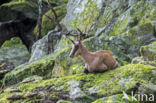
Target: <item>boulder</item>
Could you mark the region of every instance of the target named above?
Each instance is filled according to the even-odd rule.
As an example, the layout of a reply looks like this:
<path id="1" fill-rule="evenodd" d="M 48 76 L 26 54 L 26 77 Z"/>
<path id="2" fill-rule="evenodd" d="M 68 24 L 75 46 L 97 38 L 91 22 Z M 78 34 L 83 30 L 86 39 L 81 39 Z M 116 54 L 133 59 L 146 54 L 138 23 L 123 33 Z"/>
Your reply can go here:
<path id="1" fill-rule="evenodd" d="M 16 38 L 13 38 L 10 40 L 5 41 L 3 45 L 1 46 L 0 51 L 0 62 L 1 64 L 5 63 L 3 64 L 7 65 L 8 68 L 13 69 L 14 67 L 24 63 L 28 61 L 30 57 L 30 53 L 28 51 L 26 47 L 22 42 L 20 39 L 21 38 L 14 37 Z"/>
<path id="2" fill-rule="evenodd" d="M 51 31 L 45 36 L 44 37 L 33 44 L 31 52 L 31 57 L 29 61 L 31 61 L 39 59 L 49 54 L 50 53 L 54 52 L 54 51 L 57 47 L 57 45 L 59 42 L 62 36 L 62 33 L 60 32 L 58 32 L 54 30 Z"/>
<path id="3" fill-rule="evenodd" d="M 54 58 L 51 56 L 46 56 L 48 57 L 43 57 L 42 59 L 27 63 L 21 65 L 16 67 L 15 69 L 5 75 L 3 79 L 3 84 L 6 85 L 10 85 L 21 82 L 24 80 L 26 80 L 26 78 L 33 77 L 34 75 L 46 78 L 50 78 L 52 74 L 52 72 L 55 62 L 54 63 Z"/>

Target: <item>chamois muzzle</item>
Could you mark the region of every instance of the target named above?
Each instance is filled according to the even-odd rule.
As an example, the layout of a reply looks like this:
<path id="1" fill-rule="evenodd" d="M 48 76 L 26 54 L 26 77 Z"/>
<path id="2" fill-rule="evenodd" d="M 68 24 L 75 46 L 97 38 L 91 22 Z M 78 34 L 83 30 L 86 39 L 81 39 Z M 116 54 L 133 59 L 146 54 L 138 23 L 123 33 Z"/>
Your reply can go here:
<path id="1" fill-rule="evenodd" d="M 74 55 L 70 55 L 72 54 L 68 55 L 71 57 L 69 58 L 74 58 Z"/>
<path id="2" fill-rule="evenodd" d="M 75 55 L 79 48 L 79 45 L 74 45 L 71 52 L 69 56 L 72 58 L 74 58 Z"/>

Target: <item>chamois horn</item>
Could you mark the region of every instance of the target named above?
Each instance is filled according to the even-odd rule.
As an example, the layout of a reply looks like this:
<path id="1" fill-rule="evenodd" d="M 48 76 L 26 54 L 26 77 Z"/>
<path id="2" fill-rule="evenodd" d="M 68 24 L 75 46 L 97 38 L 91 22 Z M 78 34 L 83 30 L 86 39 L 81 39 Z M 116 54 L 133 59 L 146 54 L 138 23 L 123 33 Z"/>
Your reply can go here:
<path id="1" fill-rule="evenodd" d="M 81 41 L 83 37 L 84 36 L 82 31 L 78 28 L 75 29 L 77 29 L 77 33 L 79 37 L 79 40 L 77 39 L 79 41 Z"/>
<path id="2" fill-rule="evenodd" d="M 71 39 L 68 37 L 67 37 L 74 45 L 76 43 Z"/>

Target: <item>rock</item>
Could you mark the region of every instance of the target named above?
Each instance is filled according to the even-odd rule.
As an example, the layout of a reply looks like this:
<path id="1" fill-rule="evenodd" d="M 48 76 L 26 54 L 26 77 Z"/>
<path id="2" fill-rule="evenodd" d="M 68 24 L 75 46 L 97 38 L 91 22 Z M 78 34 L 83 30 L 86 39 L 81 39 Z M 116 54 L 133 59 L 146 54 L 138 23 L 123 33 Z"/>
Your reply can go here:
<path id="1" fill-rule="evenodd" d="M 52 71 L 55 63 L 53 57 L 49 56 L 48 58 L 48 56 L 43 58 L 42 59 L 31 62 L 18 66 L 13 70 L 5 75 L 4 80 L 3 78 L 3 83 L 6 85 L 10 85 L 21 82 L 22 81 L 27 80 L 28 78 L 32 80 L 33 78 L 35 79 L 37 77 L 38 79 L 41 79 L 42 76 L 43 77 L 46 78 L 51 77 Z M 39 77 L 37 76 L 41 76 L 41 77 L 38 78 Z M 35 76 L 33 75 L 37 75 Z"/>
<path id="2" fill-rule="evenodd" d="M 69 95 L 70 93 L 70 98 L 73 100 L 75 100 L 79 98 L 83 98 L 85 95 L 85 94 L 81 89 L 79 86 L 80 86 L 79 82 L 77 81 L 69 81 L 68 83 L 70 86 L 70 91 Z"/>
<path id="3" fill-rule="evenodd" d="M 60 100 L 65 100 L 76 103 L 76 102 L 81 103 L 90 103 L 96 101 L 95 103 L 98 101 L 111 101 L 115 100 L 120 102 L 123 101 L 129 101 L 127 98 L 129 97 L 131 101 L 131 99 L 132 93 L 137 94 L 142 91 L 148 95 L 149 94 L 154 93 L 155 89 L 152 88 L 155 86 L 155 79 L 156 67 L 150 65 L 138 64 L 129 64 L 110 71 L 104 73 L 92 74 L 91 73 L 87 75 L 85 74 L 77 74 L 69 76 L 65 76 L 57 78 L 52 78 L 45 80 L 40 80 L 37 82 L 31 82 L 22 84 L 18 84 L 10 89 L 6 88 L 3 93 L 0 94 L 0 102 L 6 101 L 8 100 L 5 99 L 15 94 L 10 92 L 11 91 L 15 89 L 21 91 L 20 94 L 23 94 L 31 92 L 33 93 L 38 92 L 40 96 L 40 98 L 45 101 L 54 101 L 56 102 Z M 28 101 L 40 101 L 41 99 L 37 99 L 38 95 L 36 95 L 30 99 L 29 97 L 27 98 L 22 99 L 23 102 Z M 96 90 L 96 94 L 94 91 L 91 94 L 91 90 Z M 42 94 L 47 94 L 45 95 Z"/>
<path id="4" fill-rule="evenodd" d="M 156 60 L 156 42 L 152 42 L 154 43 L 144 46 L 142 46 L 140 50 L 141 55 L 144 59 L 145 61 L 149 61 Z"/>
<path id="5" fill-rule="evenodd" d="M 1 10 L 0 14 L 0 18 L 1 22 L 4 21 L 12 20 L 15 19 L 13 20 L 17 19 L 20 20 L 26 18 L 28 18 L 37 19 L 38 11 L 38 5 L 33 1 L 29 1 L 31 0 L 23 1 L 15 0 L 13 1 L 12 1 L 8 3 L 6 3 L 0 6 L 0 12 Z"/>
<path id="6" fill-rule="evenodd" d="M 12 69 L 8 69 L 4 70 L 0 70 L 0 79 L 2 79 L 6 73 L 10 72 L 11 70 Z"/>
<path id="7" fill-rule="evenodd" d="M 143 59 L 145 58 L 141 57 L 135 57 L 132 61 L 131 63 L 136 64 L 142 64 L 149 65 L 156 66 L 156 62 L 154 61 L 148 61 Z"/>
<path id="8" fill-rule="evenodd" d="M 129 4 L 128 5 L 129 7 L 133 5 L 134 4 L 140 0 L 129 0 Z"/>
<path id="9" fill-rule="evenodd" d="M 53 71 L 53 76 L 59 76 L 70 75 L 78 73 L 82 73 L 84 68 L 84 64 L 81 58 L 79 57 L 78 57 L 71 59 L 69 56 L 69 54 L 71 50 L 71 45 L 67 44 L 69 45 L 63 49 L 62 49 L 59 51 L 58 51 L 56 55 L 57 55 L 56 59 L 55 60 L 56 64 L 55 62 L 56 66 L 55 64 Z M 64 59 L 65 58 L 67 59 Z"/>
<path id="10" fill-rule="evenodd" d="M 54 51 L 57 47 L 57 45 L 59 42 L 62 36 L 62 33 L 60 32 L 54 31 L 50 31 L 48 34 L 41 39 L 34 43 L 32 47 L 31 56 L 30 60 L 28 61 L 32 62 L 31 61 L 39 59 L 49 54 L 50 53 L 54 52 Z"/>
<path id="11" fill-rule="evenodd" d="M 144 62 L 144 61 L 142 57 L 136 57 L 132 59 L 132 63 L 134 64 L 138 64 Z"/>
<path id="12" fill-rule="evenodd" d="M 84 0 L 86 1 L 79 1 L 69 0 L 67 6 L 67 13 L 65 17 L 62 22 L 64 23 L 62 24 L 65 24 L 68 29 L 71 30 L 70 28 L 72 27 L 70 25 L 72 22 L 76 17 L 77 16 L 84 10 L 85 6 L 85 4 L 89 1 Z"/>
<path id="13" fill-rule="evenodd" d="M 29 76 L 31 77 L 26 78 L 21 82 L 19 83 L 26 83 L 34 81 L 33 82 L 35 81 L 36 82 L 43 79 L 43 77 L 35 75 L 33 76 Z"/>
<path id="14" fill-rule="evenodd" d="M 16 94 L 12 96 L 7 98 L 9 100 L 16 100 L 23 99 L 23 95 L 16 95 Z"/>
<path id="15" fill-rule="evenodd" d="M 116 1 L 108 0 L 69 0 L 67 7 L 67 16 L 60 22 L 70 30 L 75 30 L 75 28 L 80 28 L 84 32 L 89 34 L 93 36 L 82 41 L 89 51 L 93 52 L 99 50 L 110 50 L 120 64 L 118 68 L 102 73 L 98 73 L 96 74 L 92 73 L 86 74 L 82 73 L 84 68 L 85 64 L 80 57 L 72 59 L 68 56 L 71 50 L 71 44 L 64 35 L 62 36 L 63 33 L 57 32 L 53 30 L 41 39 L 34 44 L 32 52 L 32 57 L 29 62 L 21 66 L 16 67 L 15 69 L 5 75 L 3 81 L 6 85 L 6 89 L 0 94 L 0 102 L 44 102 L 56 102 L 90 103 L 112 102 L 116 101 L 125 103 L 129 102 L 133 102 L 137 103 L 142 102 L 150 102 L 145 100 L 141 101 L 136 97 L 133 96 L 133 94 L 140 95 L 144 92 L 148 96 L 155 94 L 156 71 L 155 50 L 155 20 L 156 15 L 155 14 L 155 4 L 154 0 L 114 0 Z M 7 100 L 7 98 L 12 96 L 16 94 L 19 95 L 28 93 L 32 94 L 37 92 L 40 95 L 34 95 L 31 99 L 31 95 L 21 100 Z M 21 91 L 20 93 L 14 92 L 11 93 L 12 90 L 17 90 Z M 139 57 L 140 50 L 139 52 L 140 46 L 141 48 L 141 57 Z M 7 87 L 7 86 L 14 84 L 17 84 L 11 87 Z M 48 30 L 44 28 L 44 32 L 47 32 Z M 47 14 L 51 12 L 48 10 Z M 145 46 L 145 48 L 141 46 Z M 132 63 L 130 63 L 132 59 Z"/>
<path id="16" fill-rule="evenodd" d="M 87 1 L 75 1 L 71 0 L 68 2 L 67 9 L 67 13 L 65 17 L 61 22 L 62 23 L 70 30 L 74 30 L 74 27 L 80 28 L 83 32 L 86 24 L 87 25 L 89 26 L 87 28 L 93 29 L 91 33 L 95 33 L 96 36 L 88 39 L 84 41 L 84 45 L 91 51 L 93 52 L 99 50 L 110 50 L 117 59 L 118 60 L 120 65 L 128 64 L 132 59 L 139 56 L 139 52 L 140 46 L 151 43 L 152 42 L 156 40 L 153 29 L 154 28 L 153 19 L 154 14 L 149 14 L 149 12 L 152 8 L 154 4 L 144 5 L 144 2 L 140 1 L 115 1 L 105 1 L 97 0 L 93 2 Z M 55 55 L 57 54 L 58 56 L 56 59 L 56 64 L 54 67 L 53 72 L 53 76 L 60 76 L 73 74 L 78 73 L 82 73 L 85 63 L 79 58 L 77 58 L 71 59 L 67 56 L 71 49 L 69 44 L 67 40 L 66 39 L 66 44 L 62 46 L 64 38 L 62 38 L 57 46 L 60 49 L 55 50 L 59 53 L 52 53 Z M 149 19 L 146 15 L 144 19 L 143 20 L 143 15 L 139 14 L 139 10 L 143 12 L 142 6 L 149 8 L 146 12 L 145 14 L 150 15 Z M 93 22 L 94 20 L 96 27 L 94 26 L 90 28 L 90 26 Z M 94 10 L 93 10 L 88 7 L 94 7 Z M 89 17 L 89 20 L 86 20 L 85 17 Z M 129 4 L 134 6 L 132 6 L 128 7 Z M 89 15 L 88 12 L 93 12 Z M 138 8 L 135 7 L 138 6 Z M 96 19 L 99 18 L 98 20 Z M 108 22 L 103 22 L 106 21 Z"/>
<path id="17" fill-rule="evenodd" d="M 19 65 L 28 61 L 30 57 L 30 55 L 27 49 L 23 44 L 19 38 L 13 38 L 10 40 L 5 41 L 5 42 L 0 49 L 0 63 L 5 63 L 5 65 L 6 65 L 8 69 L 13 69 L 14 67 Z"/>

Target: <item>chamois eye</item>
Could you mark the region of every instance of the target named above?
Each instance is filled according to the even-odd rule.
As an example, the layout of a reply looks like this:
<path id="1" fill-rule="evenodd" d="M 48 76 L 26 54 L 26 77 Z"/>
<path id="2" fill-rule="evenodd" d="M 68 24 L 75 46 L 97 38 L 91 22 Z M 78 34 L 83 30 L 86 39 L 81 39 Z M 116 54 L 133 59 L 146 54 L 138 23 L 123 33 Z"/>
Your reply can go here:
<path id="1" fill-rule="evenodd" d="M 79 45 L 76 45 L 75 48 L 79 48 Z"/>

